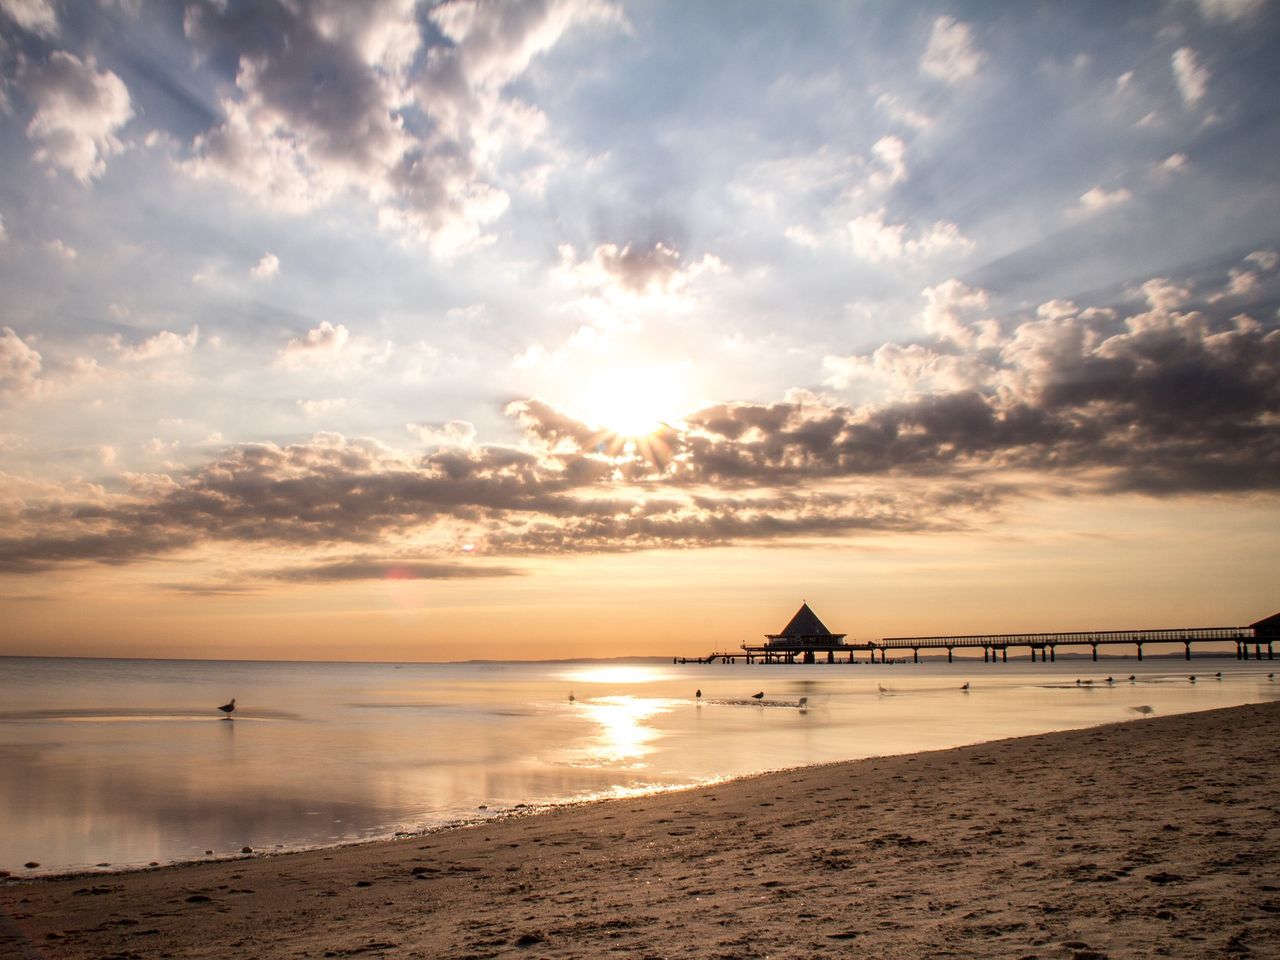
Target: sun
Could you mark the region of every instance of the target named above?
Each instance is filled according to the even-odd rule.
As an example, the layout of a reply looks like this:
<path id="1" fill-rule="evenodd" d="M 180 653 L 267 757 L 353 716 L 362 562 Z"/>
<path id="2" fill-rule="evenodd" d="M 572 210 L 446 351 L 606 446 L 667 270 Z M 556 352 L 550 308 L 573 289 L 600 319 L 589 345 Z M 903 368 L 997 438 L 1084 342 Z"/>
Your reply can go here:
<path id="1" fill-rule="evenodd" d="M 588 379 L 575 406 L 588 422 L 622 438 L 641 438 L 649 436 L 679 421 L 685 409 L 686 390 L 682 367 L 616 368 L 597 371 Z"/>

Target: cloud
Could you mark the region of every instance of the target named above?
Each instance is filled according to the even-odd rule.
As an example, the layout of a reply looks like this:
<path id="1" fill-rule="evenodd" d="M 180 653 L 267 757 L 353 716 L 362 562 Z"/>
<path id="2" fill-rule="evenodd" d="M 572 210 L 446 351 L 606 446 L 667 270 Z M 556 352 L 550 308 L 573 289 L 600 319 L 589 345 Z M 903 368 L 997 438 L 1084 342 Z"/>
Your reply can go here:
<path id="1" fill-rule="evenodd" d="M 274 253 L 266 252 L 256 265 L 250 269 L 250 275 L 256 279 L 267 279 L 275 276 L 279 273 L 280 263 L 279 259 Z"/>
<path id="2" fill-rule="evenodd" d="M 1181 47 L 1172 54 L 1171 62 L 1178 88 L 1185 106 L 1190 109 L 1194 107 L 1204 98 L 1211 73 L 1207 68 L 1201 65 L 1195 52 L 1190 47 Z"/>
<path id="3" fill-rule="evenodd" d="M 305 583 L 348 582 L 377 580 L 386 581 L 436 580 L 502 578 L 522 575 L 523 571 L 511 567 L 396 559 L 358 557 L 352 559 L 329 561 L 312 565 L 271 571 L 259 576 L 284 582 Z"/>
<path id="4" fill-rule="evenodd" d="M 346 398 L 329 398 L 316 400 L 298 399 L 297 404 L 301 412 L 307 417 L 317 417 L 344 408 L 348 402 Z"/>
<path id="5" fill-rule="evenodd" d="M 176 356 L 191 352 L 199 342 L 199 327 L 195 324 L 187 334 L 182 335 L 168 331 L 162 331 L 137 344 L 126 344 L 120 335 L 113 335 L 110 340 L 111 347 L 124 360 L 130 362 L 141 362 L 166 357 Z"/>
<path id="6" fill-rule="evenodd" d="M 379 344 L 366 338 L 353 336 L 345 325 L 322 321 L 319 325 L 300 336 L 290 339 L 278 354 L 275 364 L 279 368 L 296 371 L 311 368 L 323 368 L 332 371 L 341 371 L 384 362 L 390 358 L 393 348 L 390 342 Z"/>
<path id="7" fill-rule="evenodd" d="M 348 194 L 363 198 L 377 209 L 380 226 L 428 244 L 439 256 L 451 256 L 487 242 L 486 230 L 510 204 L 498 169 L 509 152 L 525 152 L 543 137 L 547 121 L 540 112 L 510 95 L 509 85 L 572 27 L 586 23 L 625 24 L 616 6 L 596 0 L 541 0 L 518 4 L 445 3 L 430 9 L 426 45 L 413 0 L 387 0 L 358 4 L 257 5 L 244 10 L 211 0 L 188 5 L 185 33 L 202 56 L 232 53 L 239 59 L 234 92 L 222 100 L 222 121 L 193 140 L 191 158 L 182 165 L 195 178 L 224 180 L 285 211 L 306 212 Z"/>
<path id="8" fill-rule="evenodd" d="M 1258 265 L 1263 270 L 1269 272 L 1275 270 L 1280 264 L 1280 252 L 1273 250 L 1267 249 L 1253 252 L 1246 256 L 1245 260 Z"/>
<path id="9" fill-rule="evenodd" d="M 884 208 L 856 217 L 848 223 L 848 234 L 854 255 L 871 262 L 882 262 L 901 259 L 927 258 L 947 252 L 966 252 L 973 249 L 974 243 L 963 234 L 955 223 L 948 221 L 939 221 L 913 236 L 909 234 L 907 225 L 886 223 Z"/>
<path id="10" fill-rule="evenodd" d="M 1246 20 L 1265 6 L 1266 0 L 1196 0 L 1202 14 L 1206 19 L 1238 22 Z"/>
<path id="11" fill-rule="evenodd" d="M 45 62 L 25 61 L 19 72 L 20 85 L 37 110 L 26 128 L 28 137 L 38 144 L 35 160 L 68 172 L 85 185 L 105 172 L 107 159 L 124 149 L 116 134 L 134 114 L 128 90 L 122 80 L 112 71 L 99 71 L 92 56 L 85 61 L 66 51 L 54 51 Z"/>
<path id="12" fill-rule="evenodd" d="M 928 45 L 920 61 L 920 71 L 925 75 L 950 84 L 955 84 L 975 76 L 987 56 L 975 46 L 970 26 L 947 16 L 940 16 L 934 20 Z"/>
<path id="13" fill-rule="evenodd" d="M 1022 489 L 1070 494 L 1280 494 L 1280 325 L 1197 302 L 1190 284 L 1165 277 L 1138 283 L 1120 307 L 1085 307 L 1058 298 L 998 321 L 988 292 L 952 279 L 922 291 L 921 340 L 825 360 L 829 386 L 858 389 L 860 405 L 797 389 L 776 402 L 728 401 L 704 407 L 636 445 L 534 397 L 505 408 L 521 433 L 517 445 L 481 444 L 469 422 L 409 426 L 426 451 L 404 452 L 373 440 L 322 434 L 291 444 L 245 443 L 225 449 L 210 462 L 157 478 L 141 478 L 124 493 L 59 489 L 7 503 L 0 570 L 25 575 L 72 563 L 139 563 L 180 551 L 270 558 L 243 576 L 272 583 L 373 579 L 404 563 L 412 577 L 452 577 L 465 544 L 489 558 L 681 548 L 776 540 L 795 542 L 880 532 L 961 529 L 981 521 Z M 40 373 L 39 358 L 9 330 L 2 338 L 5 380 L 27 390 Z M 338 338 L 338 328 L 320 326 L 312 350 Z"/>
<path id="14" fill-rule="evenodd" d="M 1127 203 L 1133 196 L 1130 190 L 1122 187 L 1109 191 L 1100 186 L 1094 186 L 1079 197 L 1079 204 L 1068 211 L 1086 214 L 1095 213 Z"/>
<path id="15" fill-rule="evenodd" d="M 3 215 L 0 215 L 0 242 L 5 242 L 8 238 L 3 219 Z"/>
<path id="16" fill-rule="evenodd" d="M 933 124 L 933 118 L 909 106 L 897 95 L 889 93 L 885 93 L 878 96 L 875 102 L 875 106 L 895 122 L 919 131 L 928 130 Z"/>
<path id="17" fill-rule="evenodd" d="M 78 255 L 76 250 L 65 243 L 60 239 L 56 238 L 45 243 L 45 247 L 49 252 L 66 261 L 74 261 Z"/>
<path id="18" fill-rule="evenodd" d="M 477 436 L 476 428 L 468 421 L 452 420 L 442 425 L 407 424 L 406 429 L 423 445 L 431 447 L 470 447 L 475 445 Z"/>
<path id="19" fill-rule="evenodd" d="M 59 33 L 59 25 L 56 11 L 50 0 L 0 0 L 0 10 L 21 28 L 46 38 L 53 38 Z"/>
<path id="20" fill-rule="evenodd" d="M 0 329 L 0 396 L 24 396 L 33 393 L 37 388 L 42 367 L 42 359 L 41 354 L 21 339 L 12 328 L 6 326 Z"/>
<path id="21" fill-rule="evenodd" d="M 1156 168 L 1158 172 L 1168 174 L 1185 172 L 1188 168 L 1188 159 L 1186 155 L 1181 153 L 1174 153 L 1169 156 L 1158 164 Z"/>

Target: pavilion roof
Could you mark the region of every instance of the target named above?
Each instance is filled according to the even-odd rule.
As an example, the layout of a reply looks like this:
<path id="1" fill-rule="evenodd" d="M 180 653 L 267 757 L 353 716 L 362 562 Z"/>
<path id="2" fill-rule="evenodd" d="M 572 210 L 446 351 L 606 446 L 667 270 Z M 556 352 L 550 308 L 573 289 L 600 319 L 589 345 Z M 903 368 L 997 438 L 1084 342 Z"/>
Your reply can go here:
<path id="1" fill-rule="evenodd" d="M 1280 612 L 1271 616 L 1258 621 L 1250 625 L 1253 629 L 1269 633 L 1280 631 Z"/>
<path id="2" fill-rule="evenodd" d="M 833 634 L 822 622 L 805 601 L 797 612 L 779 634 L 768 635 L 770 639 L 806 638 L 819 637 L 843 637 L 844 634 Z"/>

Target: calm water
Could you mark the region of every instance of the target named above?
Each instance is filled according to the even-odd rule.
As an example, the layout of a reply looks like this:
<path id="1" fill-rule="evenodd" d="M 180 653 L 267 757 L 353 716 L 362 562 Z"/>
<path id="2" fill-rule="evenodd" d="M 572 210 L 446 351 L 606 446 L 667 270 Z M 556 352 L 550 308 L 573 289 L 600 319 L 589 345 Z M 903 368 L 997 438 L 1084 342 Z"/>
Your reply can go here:
<path id="1" fill-rule="evenodd" d="M 1280 697 L 1280 684 L 1266 677 L 1280 665 L 1223 659 L 1183 661 L 813 666 L 623 664 L 594 662 L 413 665 L 99 660 L 5 658 L 0 659 L 0 868 L 25 875 L 110 864 L 113 868 L 219 855 L 346 842 L 494 815 L 520 804 L 541 804 L 659 789 L 803 764 L 922 750 L 1136 718 L 1135 707 L 1148 706 L 1158 715 L 1261 701 Z M 236 696 L 235 721 L 225 722 L 215 707 Z M 764 690 L 763 705 L 749 698 Z"/>

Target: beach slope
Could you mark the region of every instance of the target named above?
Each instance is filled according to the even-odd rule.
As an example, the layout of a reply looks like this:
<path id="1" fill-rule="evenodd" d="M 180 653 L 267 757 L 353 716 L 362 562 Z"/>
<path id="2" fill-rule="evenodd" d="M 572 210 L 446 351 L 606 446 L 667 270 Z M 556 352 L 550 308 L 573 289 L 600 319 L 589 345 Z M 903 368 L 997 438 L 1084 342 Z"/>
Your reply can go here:
<path id="1" fill-rule="evenodd" d="M 1278 957 L 1280 949 L 1280 702 L 1003 741 L 945 751 L 787 771 L 678 793 L 590 804 L 391 842 L 113 875 L 0 885 L 0 956 L 34 958 L 607 957 L 812 957 L 816 956 L 1025 958 Z"/>

